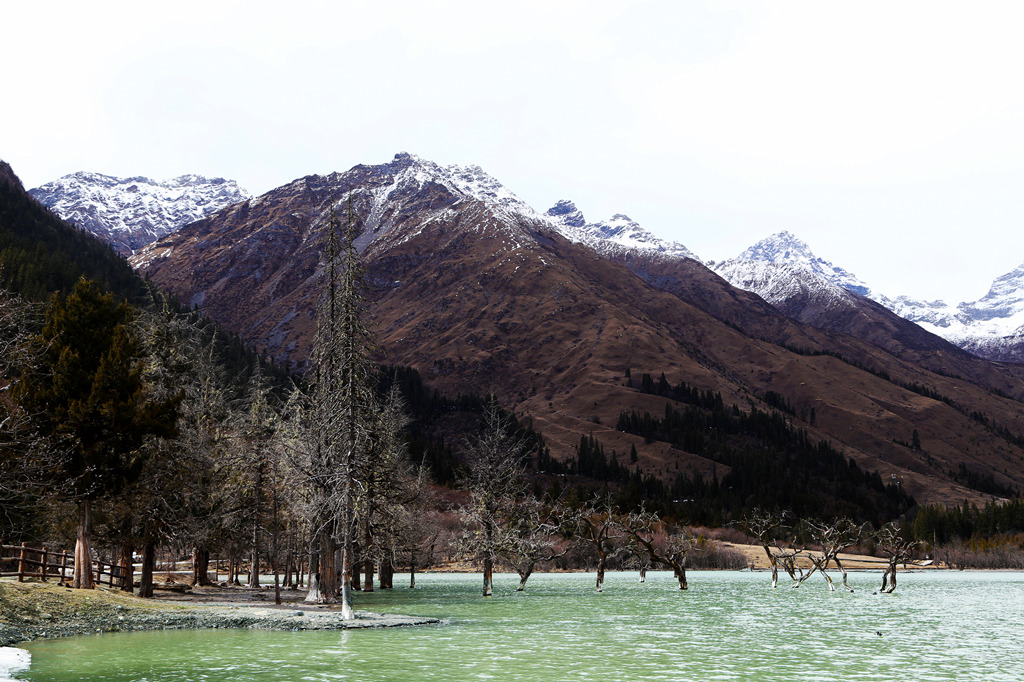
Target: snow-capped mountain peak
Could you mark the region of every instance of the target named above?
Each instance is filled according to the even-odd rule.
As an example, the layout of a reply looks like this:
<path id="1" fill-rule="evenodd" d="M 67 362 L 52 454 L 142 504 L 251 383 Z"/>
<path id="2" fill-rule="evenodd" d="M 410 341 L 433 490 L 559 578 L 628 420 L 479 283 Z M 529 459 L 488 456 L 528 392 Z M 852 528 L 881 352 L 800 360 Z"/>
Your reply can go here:
<path id="1" fill-rule="evenodd" d="M 816 256 L 807 244 L 788 231 L 782 231 L 764 239 L 747 249 L 733 260 L 721 263 L 717 269 L 725 267 L 727 263 L 733 268 L 737 262 L 763 262 L 802 267 L 829 282 L 849 291 L 866 296 L 871 296 L 870 288 L 850 272 Z"/>
<path id="2" fill-rule="evenodd" d="M 223 208 L 248 198 L 249 194 L 232 180 L 188 174 L 160 182 L 141 176 L 122 178 L 91 172 L 77 172 L 30 190 L 32 196 L 66 220 L 103 238 L 124 254 L 130 253 L 186 224 L 199 220 Z"/>
<path id="3" fill-rule="evenodd" d="M 681 243 L 663 240 L 655 236 L 624 214 L 615 214 L 608 220 L 595 223 L 588 223 L 581 212 L 571 200 L 560 200 L 544 214 L 548 219 L 563 236 L 574 242 L 587 244 L 596 250 L 603 253 L 627 250 L 640 251 L 646 254 L 658 254 L 674 258 L 688 258 L 699 261 L 698 257 Z"/>

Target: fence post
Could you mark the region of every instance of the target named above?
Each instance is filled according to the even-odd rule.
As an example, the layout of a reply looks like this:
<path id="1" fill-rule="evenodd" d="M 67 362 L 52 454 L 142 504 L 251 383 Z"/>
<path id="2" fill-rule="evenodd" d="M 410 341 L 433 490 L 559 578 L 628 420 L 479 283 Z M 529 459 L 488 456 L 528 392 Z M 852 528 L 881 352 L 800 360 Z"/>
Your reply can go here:
<path id="1" fill-rule="evenodd" d="M 18 577 L 18 582 L 23 582 L 26 566 L 27 551 L 26 547 L 27 543 L 22 541 L 19 558 Z"/>
<path id="2" fill-rule="evenodd" d="M 41 555 L 41 577 L 43 582 L 47 582 L 47 569 L 48 553 L 44 546 Z"/>

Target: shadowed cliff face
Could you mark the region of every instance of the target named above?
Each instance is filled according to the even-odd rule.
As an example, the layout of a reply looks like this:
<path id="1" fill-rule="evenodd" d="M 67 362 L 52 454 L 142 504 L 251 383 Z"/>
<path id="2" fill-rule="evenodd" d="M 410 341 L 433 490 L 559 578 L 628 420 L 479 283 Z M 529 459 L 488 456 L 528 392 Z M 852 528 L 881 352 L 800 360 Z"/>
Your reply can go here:
<path id="1" fill-rule="evenodd" d="M 556 456 L 567 456 L 581 434 L 591 433 L 621 454 L 635 444 L 646 472 L 668 474 L 692 468 L 709 473 L 713 465 L 700 457 L 612 430 L 620 412 L 636 409 L 663 414 L 666 401 L 626 385 L 626 370 L 638 377 L 643 372 L 716 392 L 745 411 L 769 390 L 785 395 L 813 437 L 829 439 L 864 466 L 899 481 L 921 500 L 979 496 L 953 483 L 946 474 L 963 462 L 1024 490 L 1024 452 L 967 415 L 978 410 L 1015 433 L 1024 433 L 1021 403 L 991 394 L 989 388 L 1024 397 L 1024 385 L 1014 370 L 977 360 L 947 345 L 910 344 L 884 326 L 866 323 L 879 338 L 873 344 L 842 332 L 852 321 L 824 331 L 793 320 L 752 294 L 735 289 L 698 262 L 624 252 L 601 255 L 585 245 L 570 243 L 547 221 L 493 185 L 476 169 L 462 174 L 402 154 L 389 164 L 357 167 L 345 173 L 303 178 L 191 225 L 145 249 L 132 260 L 144 274 L 285 363 L 302 369 L 313 337 L 320 241 L 331 201 L 344 222 L 350 208 L 357 225 L 373 320 L 386 362 L 415 366 L 429 383 L 445 391 L 493 392 L 521 416 L 529 416 L 549 441 Z M 915 429 L 922 435 L 923 452 L 905 447 Z M 922 385 L 946 400 L 920 395 Z"/>

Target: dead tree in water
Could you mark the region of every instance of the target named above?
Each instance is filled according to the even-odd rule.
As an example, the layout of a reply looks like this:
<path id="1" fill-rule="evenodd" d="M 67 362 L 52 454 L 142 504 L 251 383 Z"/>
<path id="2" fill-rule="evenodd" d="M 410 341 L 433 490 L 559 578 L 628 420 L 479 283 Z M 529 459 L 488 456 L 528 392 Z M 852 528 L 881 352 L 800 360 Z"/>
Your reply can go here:
<path id="1" fill-rule="evenodd" d="M 686 527 L 676 527 L 662 523 L 658 516 L 642 510 L 629 514 L 622 523 L 622 527 L 632 543 L 650 557 L 651 561 L 662 564 L 672 569 L 680 590 L 688 590 L 686 574 L 688 557 L 687 553 L 696 547 L 695 538 Z"/>
<path id="2" fill-rule="evenodd" d="M 852 592 L 853 588 L 849 586 L 847 573 L 838 556 L 841 551 L 859 542 L 863 536 L 863 527 L 854 523 L 851 519 L 844 517 L 830 523 L 813 521 L 805 521 L 813 539 L 822 547 L 820 556 L 808 552 L 808 556 L 813 564 L 812 568 L 793 585 L 794 588 L 798 587 L 816 571 L 820 571 L 825 579 L 831 591 L 835 590 L 834 583 L 826 571 L 829 564 L 834 562 L 841 572 L 843 586 Z"/>
<path id="3" fill-rule="evenodd" d="M 560 524 L 547 517 L 549 513 L 536 500 L 526 500 L 517 508 L 515 517 L 507 526 L 508 541 L 501 552 L 505 561 L 515 569 L 521 579 L 516 591 L 523 591 L 537 564 L 545 563 L 561 557 L 568 553 L 568 548 L 559 550 L 556 543 L 555 535 Z"/>
<path id="4" fill-rule="evenodd" d="M 484 431 L 469 447 L 467 470 L 462 482 L 470 495 L 470 502 L 463 511 L 468 530 L 462 542 L 466 550 L 483 561 L 483 596 L 491 596 L 493 592 L 493 572 L 496 561 L 509 548 L 508 523 L 513 518 L 516 501 L 524 496 L 523 472 L 529 451 L 528 444 L 515 430 L 515 425 L 502 414 L 496 402 L 492 400 L 486 407 L 484 417 Z"/>
<path id="5" fill-rule="evenodd" d="M 736 522 L 737 526 L 746 533 L 756 538 L 763 548 L 767 556 L 772 573 L 772 587 L 776 588 L 778 584 L 778 574 L 780 565 L 795 582 L 799 580 L 797 573 L 803 574 L 796 566 L 796 558 L 803 550 L 786 549 L 780 546 L 773 536 L 781 529 L 785 527 L 785 522 L 788 512 L 777 514 L 769 512 L 760 508 L 755 508 L 748 512 Z"/>
<path id="6" fill-rule="evenodd" d="M 900 535 L 900 525 L 895 522 L 890 522 L 882 527 L 875 535 L 876 541 L 880 549 L 887 555 L 888 565 L 883 575 L 880 591 L 884 593 L 892 593 L 896 588 L 896 577 L 897 565 L 909 561 L 918 545 L 917 541 L 908 540 Z"/>
<path id="7" fill-rule="evenodd" d="M 598 557 L 596 587 L 598 592 L 602 592 L 608 559 L 618 551 L 616 544 L 622 537 L 622 524 L 610 501 L 595 498 L 590 504 L 572 513 L 566 521 L 566 531 L 580 542 L 589 544 L 594 550 Z"/>

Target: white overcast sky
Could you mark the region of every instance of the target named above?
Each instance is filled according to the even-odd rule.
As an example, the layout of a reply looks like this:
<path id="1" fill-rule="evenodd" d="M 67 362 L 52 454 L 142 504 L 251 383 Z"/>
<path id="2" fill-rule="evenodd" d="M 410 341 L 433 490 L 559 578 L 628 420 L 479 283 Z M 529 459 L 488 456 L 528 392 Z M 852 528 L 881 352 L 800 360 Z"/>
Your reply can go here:
<path id="1" fill-rule="evenodd" d="M 591 221 L 625 212 L 659 237 L 681 241 L 705 260 L 728 259 L 773 232 L 788 229 L 806 241 L 817 255 L 847 268 L 879 292 L 958 302 L 983 297 L 994 278 L 1024 263 L 1024 6 L 1022 2 L 703 1 L 350 1 L 56 2 L 5 2 L 0 57 L 5 65 L 0 124 L 0 154 L 31 188 L 78 170 L 164 179 L 187 173 L 229 177 L 257 195 L 299 177 L 388 161 L 401 150 L 444 164 L 479 165 L 539 211 L 571 198 Z"/>

